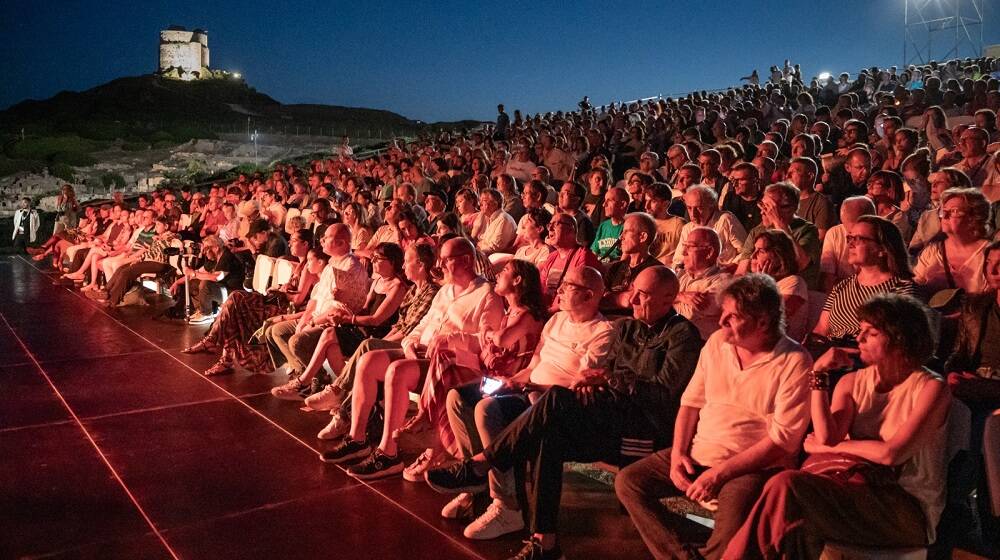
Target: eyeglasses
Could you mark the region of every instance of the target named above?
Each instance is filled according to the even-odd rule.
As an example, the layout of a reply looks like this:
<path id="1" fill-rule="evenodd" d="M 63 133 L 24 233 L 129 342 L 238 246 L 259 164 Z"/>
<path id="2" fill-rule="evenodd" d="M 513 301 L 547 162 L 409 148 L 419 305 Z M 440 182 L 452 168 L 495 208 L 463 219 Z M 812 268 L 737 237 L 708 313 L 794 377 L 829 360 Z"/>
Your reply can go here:
<path id="1" fill-rule="evenodd" d="M 954 209 L 948 209 L 946 210 L 940 210 L 937 216 L 941 219 L 947 219 L 952 218 L 961 219 L 966 217 L 970 213 L 966 210 Z"/>
<path id="2" fill-rule="evenodd" d="M 576 225 L 572 222 L 559 220 L 560 221 L 553 221 L 548 224 L 549 229 L 553 229 L 557 226 L 573 227 Z"/>
<path id="3" fill-rule="evenodd" d="M 857 244 L 862 242 L 866 242 L 877 243 L 878 241 L 877 239 L 870 237 L 858 235 L 847 235 L 846 238 L 848 244 L 852 245 Z"/>
<path id="4" fill-rule="evenodd" d="M 385 260 L 386 260 L 386 256 L 377 253 L 373 253 L 371 257 L 371 261 L 374 262 Z"/>
<path id="5" fill-rule="evenodd" d="M 683 243 L 682 246 L 684 250 L 691 249 L 708 249 L 712 246 L 705 244 Z"/>

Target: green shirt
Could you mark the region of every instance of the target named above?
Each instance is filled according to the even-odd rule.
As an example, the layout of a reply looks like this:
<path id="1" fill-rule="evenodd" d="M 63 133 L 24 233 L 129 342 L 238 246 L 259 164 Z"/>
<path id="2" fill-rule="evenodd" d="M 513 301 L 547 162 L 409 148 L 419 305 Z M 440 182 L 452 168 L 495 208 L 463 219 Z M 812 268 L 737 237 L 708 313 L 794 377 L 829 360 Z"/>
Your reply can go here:
<path id="1" fill-rule="evenodd" d="M 597 229 L 595 238 L 590 247 L 592 252 L 596 255 L 601 262 L 605 263 L 617 261 L 621 256 L 619 239 L 624 225 L 624 221 L 617 225 L 612 224 L 611 218 L 601 221 Z"/>

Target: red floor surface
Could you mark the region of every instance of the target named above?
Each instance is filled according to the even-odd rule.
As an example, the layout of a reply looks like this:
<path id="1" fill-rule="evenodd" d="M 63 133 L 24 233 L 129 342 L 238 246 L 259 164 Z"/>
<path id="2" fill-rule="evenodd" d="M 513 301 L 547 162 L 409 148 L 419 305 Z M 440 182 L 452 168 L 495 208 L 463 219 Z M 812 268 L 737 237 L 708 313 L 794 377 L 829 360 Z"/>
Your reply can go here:
<path id="1" fill-rule="evenodd" d="M 422 485 L 393 478 L 366 484 L 347 476 L 341 468 L 317 460 L 321 444 L 314 436 L 329 416 L 299 411 L 300 403 L 275 400 L 266 392 L 284 376 L 239 374 L 210 380 L 197 373 L 212 363 L 212 356 L 185 356 L 178 351 L 196 341 L 206 328 L 154 322 L 145 308 L 121 308 L 107 312 L 73 290 L 54 285 L 50 273 L 19 257 L 0 258 L 0 558 L 45 557 L 68 558 L 317 558 L 500 559 L 515 553 L 526 535 L 520 534 L 490 542 L 472 542 L 461 537 L 463 524 L 438 517 L 447 498 Z M 569 558 L 645 558 L 649 556 L 609 487 L 568 473 L 561 517 L 562 546 Z"/>

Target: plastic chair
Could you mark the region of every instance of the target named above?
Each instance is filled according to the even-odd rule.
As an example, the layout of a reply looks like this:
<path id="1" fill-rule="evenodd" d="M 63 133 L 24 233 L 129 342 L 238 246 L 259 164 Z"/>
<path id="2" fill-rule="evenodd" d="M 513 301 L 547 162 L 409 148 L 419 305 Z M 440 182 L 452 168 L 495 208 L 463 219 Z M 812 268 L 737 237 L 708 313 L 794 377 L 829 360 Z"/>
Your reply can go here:
<path id="1" fill-rule="evenodd" d="M 258 255 L 255 265 L 252 282 L 253 290 L 261 294 L 266 294 L 270 283 L 271 277 L 275 264 L 275 259 L 264 255 Z"/>
<path id="2" fill-rule="evenodd" d="M 271 275 L 270 289 L 274 289 L 289 282 L 292 276 L 295 266 L 295 262 L 285 259 L 276 259 Z"/>

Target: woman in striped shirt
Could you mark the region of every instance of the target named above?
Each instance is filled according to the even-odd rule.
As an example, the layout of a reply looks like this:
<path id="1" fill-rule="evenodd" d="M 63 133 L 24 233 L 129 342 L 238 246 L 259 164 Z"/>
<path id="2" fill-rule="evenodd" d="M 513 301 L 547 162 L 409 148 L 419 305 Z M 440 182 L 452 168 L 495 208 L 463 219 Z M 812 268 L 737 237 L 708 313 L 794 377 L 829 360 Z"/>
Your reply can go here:
<path id="1" fill-rule="evenodd" d="M 882 293 L 894 293 L 916 295 L 916 288 L 902 236 L 899 230 L 892 222 L 877 216 L 861 216 L 851 230 L 847 237 L 848 247 L 848 262 L 857 268 L 857 273 L 834 286 L 827 298 L 821 315 L 813 333 L 831 339 L 853 339 L 859 332 L 857 309 L 875 295 Z"/>

